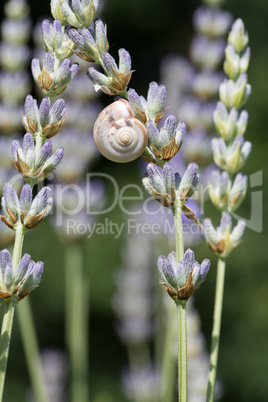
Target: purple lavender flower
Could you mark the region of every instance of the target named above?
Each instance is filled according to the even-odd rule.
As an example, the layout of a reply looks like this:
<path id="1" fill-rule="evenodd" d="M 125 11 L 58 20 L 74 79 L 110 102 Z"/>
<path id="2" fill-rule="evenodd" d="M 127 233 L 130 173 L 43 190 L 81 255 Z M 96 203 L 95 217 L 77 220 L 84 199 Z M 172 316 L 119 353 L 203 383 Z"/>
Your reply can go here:
<path id="1" fill-rule="evenodd" d="M 58 148 L 52 156 L 52 141 L 50 140 L 45 141 L 45 142 L 40 149 L 36 155 L 34 140 L 32 134 L 28 133 L 24 135 L 22 146 L 18 140 L 12 141 L 12 152 L 16 167 L 22 176 L 24 177 L 25 181 L 31 184 L 36 184 L 44 180 L 56 167 L 62 159 L 64 151 L 63 148 Z"/>
<path id="2" fill-rule="evenodd" d="M 232 251 L 240 243 L 246 226 L 246 222 L 240 219 L 232 231 L 232 220 L 231 216 L 227 213 L 223 213 L 220 224 L 215 230 L 209 218 L 204 219 L 203 225 L 205 237 L 212 251 L 216 254 L 222 258 L 226 258 Z"/>
<path id="3" fill-rule="evenodd" d="M 0 252 L 0 298 L 7 299 L 14 296 L 18 301 L 22 299 L 26 296 L 35 288 L 39 285 L 43 271 L 44 266 L 43 262 L 39 261 L 36 263 L 32 260 L 29 254 L 25 254 L 21 259 L 16 267 L 12 267 L 12 263 L 10 254 L 8 250 L 6 248 Z"/>
<path id="4" fill-rule="evenodd" d="M 44 217 L 48 215 L 52 207 L 52 199 L 50 196 L 51 189 L 48 187 L 44 187 L 36 196 L 32 202 L 32 192 L 31 187 L 26 183 L 21 190 L 20 199 L 18 198 L 17 194 L 9 182 L 5 184 L 2 200 L 2 207 L 3 215 L 0 216 L 1 220 L 10 228 L 16 230 L 17 227 L 22 225 L 26 229 L 32 229 L 44 219 Z"/>
<path id="5" fill-rule="evenodd" d="M 210 262 L 208 259 L 204 259 L 200 266 L 194 259 L 194 252 L 189 248 L 185 253 L 182 261 L 178 262 L 175 252 L 170 253 L 168 257 L 160 256 L 158 259 L 158 267 L 160 275 L 160 283 L 164 284 L 167 291 L 171 298 L 173 298 L 175 302 L 179 300 L 188 300 L 191 295 L 201 286 L 205 279 L 210 267 Z"/>
<path id="6" fill-rule="evenodd" d="M 50 52 L 47 52 L 44 57 L 42 70 L 41 71 L 39 59 L 34 58 L 31 65 L 33 77 L 37 85 L 44 94 L 45 96 L 52 97 L 56 96 L 62 93 L 71 82 L 77 73 L 79 68 L 78 63 L 71 64 L 69 59 L 64 59 L 58 67 L 55 62 L 53 56 Z"/>

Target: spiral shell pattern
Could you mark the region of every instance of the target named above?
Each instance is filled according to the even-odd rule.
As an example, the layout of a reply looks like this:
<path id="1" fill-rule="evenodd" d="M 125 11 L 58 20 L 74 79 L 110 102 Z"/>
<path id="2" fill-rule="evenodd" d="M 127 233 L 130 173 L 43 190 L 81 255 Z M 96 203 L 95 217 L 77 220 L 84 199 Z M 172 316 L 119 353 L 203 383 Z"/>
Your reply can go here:
<path id="1" fill-rule="evenodd" d="M 98 117 L 94 125 L 93 132 L 95 143 L 100 153 L 108 159 L 120 163 L 129 162 L 136 159 L 143 153 L 148 141 L 147 131 L 143 123 L 134 116 L 127 101 L 120 99 L 105 108 Z"/>

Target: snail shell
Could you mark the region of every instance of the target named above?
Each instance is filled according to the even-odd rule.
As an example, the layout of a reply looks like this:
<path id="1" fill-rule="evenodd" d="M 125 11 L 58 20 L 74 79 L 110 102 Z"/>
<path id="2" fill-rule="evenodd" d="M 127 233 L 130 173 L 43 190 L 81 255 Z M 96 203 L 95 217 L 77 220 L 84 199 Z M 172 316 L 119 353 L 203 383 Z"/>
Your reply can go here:
<path id="1" fill-rule="evenodd" d="M 122 163 L 131 161 L 139 157 L 143 152 L 147 144 L 148 140 L 147 130 L 143 123 L 134 116 L 128 103 L 126 100 L 120 99 L 107 106 L 99 115 L 94 125 L 93 131 L 94 139 L 96 145 L 101 154 L 111 161 Z"/>

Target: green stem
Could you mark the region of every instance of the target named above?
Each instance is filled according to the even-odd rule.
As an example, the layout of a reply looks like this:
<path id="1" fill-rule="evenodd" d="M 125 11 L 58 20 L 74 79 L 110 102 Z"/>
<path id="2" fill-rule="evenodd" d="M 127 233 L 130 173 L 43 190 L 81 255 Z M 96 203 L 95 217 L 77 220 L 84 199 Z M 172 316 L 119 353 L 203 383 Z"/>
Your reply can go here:
<path id="1" fill-rule="evenodd" d="M 165 337 L 164 342 L 164 346 L 162 366 L 162 372 L 161 395 L 161 402 L 172 402 L 174 399 L 174 385 L 176 377 L 176 356 L 174 352 L 175 341 L 176 337 L 176 310 L 174 310 L 174 306 L 171 302 L 167 307 L 167 319 Z"/>
<path id="2" fill-rule="evenodd" d="M 180 204 L 177 202 L 176 203 L 173 210 L 174 218 L 175 229 L 176 243 L 176 248 L 177 258 L 178 262 L 183 260 L 184 252 L 183 233 L 182 219 L 182 215 L 181 208 Z"/>
<path id="3" fill-rule="evenodd" d="M 89 300 L 88 281 L 83 271 L 83 260 L 80 247 L 74 244 L 66 248 L 66 336 L 66 340 L 71 362 L 71 371 L 72 375 L 71 388 L 71 401 L 89 401 L 89 379 L 88 350 L 88 322 Z"/>
<path id="4" fill-rule="evenodd" d="M 214 310 L 212 337 L 211 349 L 210 358 L 210 365 L 208 381 L 207 398 L 207 402 L 213 402 L 213 398 L 214 394 L 216 378 L 217 366 L 219 349 L 220 335 L 221 325 L 222 309 L 224 288 L 225 272 L 225 260 L 219 258 L 218 262 L 217 271 L 216 288 Z"/>
<path id="5" fill-rule="evenodd" d="M 12 297 L 6 301 L 5 307 L 5 311 L 3 319 L 0 343 L 0 401 L 2 401 L 3 394 L 5 381 L 7 363 L 9 352 L 10 342 L 13 324 L 14 314 L 15 310 L 15 306 L 17 302 L 17 298 Z M 15 234 L 15 239 L 14 243 L 12 259 L 12 263 L 13 269 L 15 269 L 21 257 L 22 249 L 24 234 L 24 230 L 23 225 L 19 224 L 16 229 Z"/>
<path id="6" fill-rule="evenodd" d="M 17 302 L 16 298 L 11 297 L 5 304 L 5 310 L 2 325 L 0 345 L 0 402 L 2 402 L 4 388 L 6 372 L 7 363 L 8 359 L 10 343 L 11 335 L 12 331 L 14 314 L 15 310 L 15 306 Z"/>
<path id="7" fill-rule="evenodd" d="M 172 402 L 174 399 L 174 386 L 176 375 L 176 358 L 173 347 L 175 341 L 176 335 L 176 328 L 175 324 L 176 320 L 176 314 L 172 305 L 168 310 L 168 317 L 166 326 L 165 343 L 163 356 L 162 371 L 161 401 L 166 402 Z M 184 251 L 182 223 L 181 207 L 179 202 L 176 202 L 173 208 L 174 221 L 175 233 L 175 241 L 177 257 L 177 260 L 180 261 L 183 259 Z"/>
<path id="8" fill-rule="evenodd" d="M 37 402 L 46 402 L 48 401 L 46 393 L 45 384 L 42 371 L 42 367 L 33 319 L 30 305 L 29 296 L 18 304 L 17 311 L 21 335 L 29 373 L 34 394 Z M 12 263 L 14 269 L 17 265 L 21 258 L 25 231 L 22 225 L 16 228 L 15 242 L 13 250 Z"/>
<path id="9" fill-rule="evenodd" d="M 187 301 L 183 300 L 179 300 L 177 304 L 178 329 L 178 402 L 187 402 L 187 334 L 186 311 L 186 307 Z"/>
<path id="10" fill-rule="evenodd" d="M 21 332 L 23 345 L 32 386 L 36 402 L 48 402 L 42 367 L 40 357 L 39 349 L 32 314 L 29 296 L 28 296 L 19 303 L 17 309 L 17 315 Z"/>

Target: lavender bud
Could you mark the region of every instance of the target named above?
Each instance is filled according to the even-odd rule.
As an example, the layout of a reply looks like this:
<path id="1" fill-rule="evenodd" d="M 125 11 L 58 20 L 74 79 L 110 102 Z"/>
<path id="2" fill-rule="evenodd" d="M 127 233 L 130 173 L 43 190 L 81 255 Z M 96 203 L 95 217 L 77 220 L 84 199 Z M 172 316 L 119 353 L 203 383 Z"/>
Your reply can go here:
<path id="1" fill-rule="evenodd" d="M 55 55 L 60 60 L 62 60 L 72 56 L 75 45 L 69 37 L 67 33 L 63 32 L 62 27 L 60 21 L 56 19 L 52 25 L 48 20 L 44 20 L 42 24 L 42 33 L 44 45 L 46 52 L 49 52 Z"/>
<path id="2" fill-rule="evenodd" d="M 229 181 L 229 176 L 227 172 L 222 172 L 221 174 L 218 170 L 214 170 L 211 174 L 209 181 L 208 188 L 210 198 L 215 207 L 219 209 L 221 211 L 226 209 L 228 204 L 228 197 L 230 190 L 231 184 Z"/>
<path id="3" fill-rule="evenodd" d="M 231 216 L 227 213 L 223 213 L 220 223 L 216 230 L 214 228 L 212 224 L 210 219 L 206 218 L 203 222 L 204 231 L 205 237 L 211 249 L 214 253 L 222 258 L 227 258 L 234 248 L 237 247 L 241 240 L 245 227 L 245 223 L 243 220 L 239 221 L 237 226 L 232 230 L 232 221 Z"/>
<path id="4" fill-rule="evenodd" d="M 190 163 L 187 168 L 186 171 L 183 176 L 178 190 L 180 195 L 180 201 L 183 203 L 187 202 L 187 201 L 193 194 L 196 190 L 199 184 L 200 178 L 198 172 L 198 165 L 194 163 Z"/>
<path id="5" fill-rule="evenodd" d="M 200 33 L 205 36 L 212 37 L 220 37 L 224 36 L 227 32 L 229 28 L 232 21 L 232 15 L 228 12 L 220 10 L 219 8 L 199 7 L 194 14 L 193 21 L 196 30 Z"/>
<path id="6" fill-rule="evenodd" d="M 43 263 L 41 262 L 33 263 L 35 262 L 30 260 L 30 255 L 26 254 L 22 257 L 17 266 L 18 267 L 12 267 L 11 257 L 9 251 L 5 249 L 0 252 L 0 298 L 7 299 L 11 297 L 15 297 L 18 301 L 23 298 L 35 288 L 40 283 L 41 277 L 43 270 Z"/>
<path id="7" fill-rule="evenodd" d="M 42 71 L 40 67 L 40 62 L 37 58 L 32 60 L 32 71 L 33 77 L 37 85 L 46 97 L 53 97 L 58 95 L 62 93 L 71 82 L 78 71 L 79 67 L 77 63 L 70 65 L 70 60 L 65 58 L 57 68 L 57 63 L 54 63 L 53 55 L 49 52 L 47 52 L 44 57 Z"/>
<path id="8" fill-rule="evenodd" d="M 170 164 L 166 163 L 161 173 L 157 166 L 150 163 L 147 167 L 147 171 L 148 177 L 143 179 L 143 184 L 148 193 L 154 196 L 154 198 L 158 201 L 163 205 L 167 207 L 171 207 L 174 203 L 176 198 L 175 185 L 176 178 Z"/>
<path id="9" fill-rule="evenodd" d="M 100 0 L 84 0 L 86 1 L 73 0 L 70 6 L 69 2 L 65 0 L 61 0 L 61 6 L 62 10 L 68 23 L 73 26 L 80 29 L 85 27 L 88 28 L 93 20 Z"/>
<path id="10" fill-rule="evenodd" d="M 237 19 L 233 24 L 230 32 L 228 38 L 228 43 L 232 44 L 234 47 L 237 53 L 241 53 L 246 47 L 248 43 L 248 35 L 245 29 L 243 21 L 241 19 Z"/>
<path id="11" fill-rule="evenodd" d="M 211 143 L 214 161 L 221 168 L 231 174 L 235 173 L 241 169 L 245 163 L 250 153 L 251 149 L 251 143 L 247 141 L 245 143 L 242 135 L 238 135 L 234 141 L 227 147 L 222 139 L 218 139 L 214 138 Z"/>
<path id="12" fill-rule="evenodd" d="M 248 118 L 248 114 L 246 111 L 242 111 L 239 116 L 238 112 L 234 107 L 228 114 L 228 110 L 222 102 L 217 102 L 217 108 L 214 113 L 214 122 L 218 133 L 225 141 L 229 141 L 239 134 L 243 135 L 246 129 L 247 125 Z"/>
<path id="13" fill-rule="evenodd" d="M 31 205 L 30 209 L 28 213 L 25 217 L 23 222 L 25 226 L 28 230 L 33 228 L 43 220 L 45 216 L 47 216 L 50 211 L 52 207 L 52 198 L 50 197 L 51 189 L 48 187 L 43 187 L 36 196 L 33 201 Z"/>
<path id="14" fill-rule="evenodd" d="M 239 77 L 237 81 L 233 82 L 235 81 L 225 79 L 223 83 L 220 84 L 219 93 L 220 99 L 225 105 L 229 109 L 233 108 L 240 109 L 246 102 L 251 92 L 251 86 L 247 82 L 247 73 L 242 73 Z"/>
<path id="15" fill-rule="evenodd" d="M 232 44 L 228 44 L 225 50 L 225 55 L 224 70 L 226 74 L 230 79 L 235 80 L 239 77 L 240 74 L 247 71 L 249 63 L 250 57 L 250 50 L 248 47 L 242 56 L 241 57 L 235 52 L 235 48 Z"/>
<path id="16" fill-rule="evenodd" d="M 51 189 L 49 187 L 45 187 L 37 194 L 32 203 L 31 188 L 27 183 L 23 186 L 19 201 L 17 194 L 9 183 L 7 183 L 4 188 L 4 194 L 2 198 L 2 205 L 3 215 L 0 215 L 1 220 L 10 228 L 16 230 L 17 226 L 21 227 L 22 224 L 25 229 L 34 228 L 37 224 L 41 222 L 50 211 L 52 206 L 52 199 L 50 196 Z"/>
<path id="17" fill-rule="evenodd" d="M 167 95 L 165 86 L 163 85 L 157 86 L 159 85 L 155 82 L 151 82 L 149 86 L 149 88 L 147 96 L 147 119 L 153 120 L 156 125 L 159 122 L 163 116 L 165 112 L 165 107 L 166 99 Z"/>
<path id="18" fill-rule="evenodd" d="M 237 209 L 239 208 L 245 197 L 247 189 L 247 176 L 241 173 L 238 173 L 233 183 L 233 185 L 229 195 L 229 210 L 233 212 Z"/>
<path id="19" fill-rule="evenodd" d="M 68 24 L 68 22 L 63 12 L 61 5 L 63 0 L 51 0 L 51 13 L 54 18 L 55 19 L 59 20 L 62 26 L 67 26 Z"/>
<path id="20" fill-rule="evenodd" d="M 160 275 L 160 283 L 163 283 L 170 297 L 176 302 L 179 300 L 188 300 L 191 295 L 197 290 L 205 279 L 210 267 L 210 261 L 206 258 L 200 266 L 194 259 L 194 252 L 188 248 L 185 253 L 182 261 L 178 262 L 177 261 L 175 252 L 170 253 L 168 257 L 160 256 L 158 260 L 158 267 Z"/>

